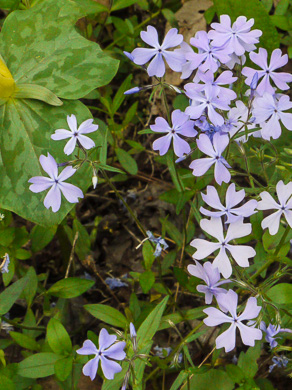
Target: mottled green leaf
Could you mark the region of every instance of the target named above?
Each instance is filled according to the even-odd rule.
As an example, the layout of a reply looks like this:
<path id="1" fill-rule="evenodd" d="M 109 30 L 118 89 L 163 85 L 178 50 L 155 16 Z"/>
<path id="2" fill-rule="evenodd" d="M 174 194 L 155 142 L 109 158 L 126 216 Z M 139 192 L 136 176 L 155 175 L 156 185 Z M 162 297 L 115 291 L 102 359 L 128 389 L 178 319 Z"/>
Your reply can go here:
<path id="1" fill-rule="evenodd" d="M 87 13 L 71 0 L 46 0 L 27 11 L 16 11 L 9 14 L 4 23 L 1 34 L 0 52 L 17 84 L 37 84 L 47 88 L 61 98 L 70 99 L 77 99 L 83 97 L 94 89 L 110 82 L 116 73 L 118 66 L 118 61 L 105 54 L 96 43 L 87 40 L 78 33 L 74 25 L 77 20 Z"/>
<path id="2" fill-rule="evenodd" d="M 28 180 L 34 176 L 47 176 L 39 164 L 39 156 L 48 152 L 56 159 L 57 163 L 72 160 L 72 156 L 66 156 L 63 151 L 66 141 L 55 141 L 50 138 L 57 128 L 68 128 L 66 118 L 67 114 L 75 114 L 79 124 L 92 116 L 89 111 L 80 101 L 65 101 L 63 106 L 53 108 L 35 100 L 27 100 L 14 100 L 4 106 L 0 107 L 0 126 L 7 130 L 0 133 L 0 146 L 2 157 L 0 161 L 0 173 L 2 180 L 0 191 L 0 207 L 13 211 L 24 218 L 44 226 L 49 226 L 59 224 L 65 216 L 74 206 L 63 197 L 60 209 L 56 214 L 44 207 L 43 201 L 47 191 L 38 194 L 30 192 Z M 68 181 L 85 191 L 91 184 L 92 169 L 85 165 L 80 169 Z M 102 141 L 101 132 L 104 125 L 99 121 L 100 129 L 89 135 L 95 142 L 96 146 L 101 145 Z"/>

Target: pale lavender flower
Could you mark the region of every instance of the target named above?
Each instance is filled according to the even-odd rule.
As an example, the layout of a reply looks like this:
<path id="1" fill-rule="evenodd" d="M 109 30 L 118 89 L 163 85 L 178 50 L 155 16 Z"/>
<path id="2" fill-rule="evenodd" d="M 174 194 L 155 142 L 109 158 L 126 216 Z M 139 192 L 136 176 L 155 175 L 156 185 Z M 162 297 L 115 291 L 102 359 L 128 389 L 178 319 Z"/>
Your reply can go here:
<path id="1" fill-rule="evenodd" d="M 199 262 L 195 260 L 196 265 L 192 265 L 192 264 L 187 267 L 189 273 L 194 276 L 203 280 L 207 285 L 197 285 L 197 291 L 205 294 L 205 304 L 211 304 L 214 295 L 216 298 L 220 294 L 226 294 L 228 290 L 218 287 L 223 284 L 232 282 L 230 280 L 226 280 L 220 281 L 220 273 L 218 269 L 213 267 L 210 262 L 205 262 L 202 266 Z"/>
<path id="2" fill-rule="evenodd" d="M 208 326 L 217 326 L 224 323 L 230 323 L 231 325 L 228 329 L 216 338 L 216 348 L 219 349 L 223 347 L 225 348 L 225 352 L 230 352 L 235 348 L 236 340 L 236 328 L 238 328 L 240 333 L 241 338 L 244 345 L 253 346 L 255 345 L 255 340 L 262 340 L 262 334 L 261 330 L 256 328 L 245 325 L 242 321 L 253 319 L 257 317 L 262 307 L 257 306 L 257 301 L 255 297 L 250 297 L 247 302 L 245 309 L 240 315 L 237 314 L 238 296 L 234 291 L 230 290 L 225 294 L 219 295 L 217 299 L 226 309 L 232 316 L 229 316 L 217 309 L 212 307 L 202 310 L 209 316 L 202 321 Z"/>
<path id="3" fill-rule="evenodd" d="M 153 149 L 159 151 L 160 155 L 164 155 L 168 150 L 170 146 L 171 140 L 173 140 L 174 153 L 179 157 L 183 157 L 184 154 L 188 154 L 191 150 L 191 149 L 188 143 L 179 136 L 181 135 L 194 138 L 197 134 L 197 132 L 194 128 L 194 121 L 189 120 L 189 116 L 182 112 L 182 111 L 178 109 L 173 111 L 171 115 L 172 121 L 172 128 L 164 118 L 160 117 L 156 118 L 155 124 L 150 126 L 152 131 L 157 132 L 167 133 L 168 134 L 154 141 L 153 145 Z"/>
<path id="4" fill-rule="evenodd" d="M 236 99 L 237 95 L 233 90 L 229 88 L 223 87 L 223 85 L 230 85 L 234 83 L 237 79 L 237 77 L 233 77 L 232 71 L 225 71 L 220 74 L 215 81 L 213 72 L 209 70 L 205 73 L 198 70 L 193 80 L 194 83 L 198 83 L 196 89 L 199 91 L 203 91 L 208 84 L 218 87 L 218 98 L 221 100 L 227 100 L 229 105 L 230 101 Z"/>
<path id="5" fill-rule="evenodd" d="M 248 259 L 255 256 L 256 252 L 252 247 L 243 245 L 232 245 L 228 243 L 235 239 L 244 237 L 250 234 L 252 230 L 251 223 L 243 224 L 243 218 L 232 223 L 230 223 L 226 234 L 224 237 L 224 231 L 221 218 L 217 218 L 211 217 L 211 220 L 203 219 L 200 222 L 200 227 L 210 235 L 218 240 L 218 242 L 212 242 L 202 239 L 195 239 L 189 244 L 198 250 L 193 254 L 193 258 L 199 260 L 205 259 L 207 257 L 212 253 L 219 249 L 219 253 L 215 258 L 213 262 L 213 267 L 218 269 L 220 271 L 224 278 L 229 278 L 232 273 L 232 269 L 230 261 L 226 252 L 227 249 L 228 251 L 240 267 L 249 267 L 249 263 Z"/>
<path id="6" fill-rule="evenodd" d="M 72 166 L 68 166 L 58 175 L 58 165 L 53 157 L 48 153 L 48 156 L 41 155 L 39 159 L 41 165 L 43 169 L 50 177 L 39 176 L 33 177 L 27 182 L 33 183 L 29 188 L 32 192 L 37 193 L 50 189 L 46 196 L 44 200 L 44 205 L 48 210 L 51 206 L 53 212 L 57 212 L 60 208 L 61 204 L 61 192 L 69 203 L 78 203 L 78 198 L 83 198 L 83 194 L 81 190 L 74 185 L 65 182 L 68 178 L 72 176 L 76 171 Z"/>
<path id="7" fill-rule="evenodd" d="M 282 90 L 286 90 L 290 88 L 287 83 L 292 81 L 292 75 L 288 73 L 282 72 L 275 72 L 275 70 L 287 64 L 288 60 L 288 55 L 286 54 L 282 56 L 282 51 L 279 49 L 275 49 L 272 53 L 270 63 L 268 66 L 267 59 L 267 50 L 263 48 L 259 48 L 259 53 L 251 52 L 249 58 L 263 70 L 258 70 L 247 67 L 243 67 L 242 74 L 248 78 L 244 81 L 247 85 L 251 84 L 255 73 L 258 72 L 258 79 L 263 78 L 256 88 L 257 93 L 262 96 L 266 92 L 272 94 L 276 93 L 270 82 L 271 78 L 278 88 Z"/>
<path id="8" fill-rule="evenodd" d="M 269 372 L 270 374 L 275 367 L 281 368 L 283 367 L 284 369 L 287 365 L 289 361 L 289 359 L 287 357 L 283 356 L 274 356 L 272 359 L 273 364 L 269 366 Z"/>
<path id="9" fill-rule="evenodd" d="M 292 113 L 283 112 L 292 108 L 292 103 L 287 95 L 282 95 L 279 97 L 277 97 L 268 93 L 264 93 L 263 97 L 258 97 L 254 102 L 254 108 L 252 114 L 255 118 L 255 123 L 260 124 L 261 128 L 261 134 L 263 139 L 269 140 L 272 136 L 273 140 L 279 138 L 282 132 L 280 122 L 281 121 L 286 128 L 291 131 L 292 129 Z"/>
<path id="10" fill-rule="evenodd" d="M 230 173 L 227 168 L 231 168 L 227 161 L 223 158 L 222 154 L 229 143 L 229 139 L 227 135 L 220 135 L 218 132 L 214 134 L 213 140 L 213 144 L 206 134 L 201 134 L 197 141 L 198 148 L 204 153 L 211 157 L 207 158 L 202 158 L 195 160 L 190 164 L 190 168 L 193 169 L 193 176 L 203 176 L 210 168 L 214 163 L 215 165 L 214 174 L 216 182 L 220 185 L 224 182 L 228 183 L 230 181 L 231 177 Z"/>
<path id="11" fill-rule="evenodd" d="M 94 148 L 95 144 L 94 141 L 88 137 L 84 135 L 93 132 L 97 130 L 99 126 L 93 124 L 93 119 L 89 119 L 81 123 L 81 124 L 77 129 L 77 121 L 76 117 L 73 113 L 71 116 L 67 116 L 67 122 L 70 130 L 62 129 L 57 129 L 51 137 L 54 140 L 61 140 L 65 139 L 70 138 L 70 139 L 65 146 L 64 151 L 65 155 L 70 155 L 74 150 L 77 142 L 79 142 L 82 147 L 86 149 Z"/>
<path id="12" fill-rule="evenodd" d="M 4 261 L 2 263 L 0 269 L 2 274 L 3 273 L 9 273 L 9 271 L 8 267 L 10 263 L 9 253 L 5 253 L 4 257 Z"/>
<path id="13" fill-rule="evenodd" d="M 270 194 L 266 191 L 260 193 L 261 199 L 258 203 L 257 208 L 259 210 L 265 210 L 276 209 L 276 212 L 263 219 L 261 225 L 263 229 L 268 228 L 270 235 L 274 235 L 278 232 L 280 223 L 280 219 L 282 215 L 284 215 L 290 227 L 292 228 L 292 182 L 290 182 L 286 185 L 281 181 L 279 181 L 276 186 L 276 190 L 279 201 L 279 203 L 276 202 Z"/>
<path id="14" fill-rule="evenodd" d="M 281 328 L 280 325 L 276 326 L 272 324 L 270 324 L 269 323 L 268 328 L 263 320 L 260 324 L 260 328 L 265 334 L 265 340 L 270 344 L 270 348 L 275 348 L 278 344 L 278 343 L 275 336 L 279 333 L 282 332 L 292 333 L 292 330 L 285 328 Z"/>
<path id="15" fill-rule="evenodd" d="M 229 60 L 225 65 L 230 69 L 233 69 L 236 64 L 243 65 L 244 65 L 246 61 L 246 55 L 238 56 L 234 53 L 230 53 L 232 54 L 229 54 L 230 58 L 230 62 Z"/>
<path id="16" fill-rule="evenodd" d="M 251 28 L 254 24 L 254 19 L 252 18 L 247 21 L 247 18 L 244 16 L 239 16 L 231 27 L 231 18 L 227 15 L 220 15 L 220 23 L 212 23 L 211 26 L 214 30 L 210 30 L 208 34 L 214 46 L 222 46 L 227 47 L 230 51 L 238 56 L 242 56 L 246 51 L 250 52 L 256 49 L 255 44 L 260 43 L 258 38 L 262 35 L 262 31 L 256 29 L 251 31 Z"/>
<path id="17" fill-rule="evenodd" d="M 156 236 L 155 238 L 151 231 L 147 231 L 146 233 L 147 233 L 149 241 L 154 242 L 152 243 L 156 244 L 156 248 L 154 254 L 155 257 L 157 257 L 161 255 L 162 250 L 166 250 L 168 247 L 168 245 L 165 240 L 160 237 L 156 238 Z"/>
<path id="18" fill-rule="evenodd" d="M 123 282 L 118 278 L 113 278 L 107 277 L 105 280 L 105 282 L 109 287 L 112 291 L 115 288 L 127 287 L 128 285 L 128 284 Z"/>
<path id="19" fill-rule="evenodd" d="M 242 189 L 236 193 L 236 187 L 234 183 L 229 185 L 229 186 L 226 192 L 226 196 L 225 207 L 221 202 L 218 193 L 215 187 L 211 186 L 207 186 L 207 191 L 206 195 L 202 193 L 202 197 L 205 203 L 220 211 L 210 211 L 202 207 L 200 208 L 200 212 L 204 215 L 211 217 L 217 217 L 226 216 L 226 223 L 236 222 L 239 218 L 248 217 L 256 213 L 257 201 L 255 200 L 250 200 L 243 205 L 239 207 L 233 207 L 242 202 L 245 196 L 245 191 L 246 190 Z"/>
<path id="20" fill-rule="evenodd" d="M 81 355 L 95 355 L 95 357 L 87 362 L 83 368 L 83 375 L 88 376 L 93 380 L 94 380 L 98 369 L 99 361 L 101 362 L 101 366 L 104 376 L 108 379 L 113 379 L 115 374 L 120 372 L 122 368 L 115 360 L 122 360 L 126 357 L 126 353 L 122 350 L 125 348 L 126 344 L 125 342 L 116 342 L 118 336 L 114 335 L 110 335 L 104 327 L 99 334 L 99 348 L 96 347 L 94 343 L 90 340 L 86 340 L 83 344 L 82 348 L 78 349 L 76 352 Z"/>
<path id="21" fill-rule="evenodd" d="M 230 109 L 227 100 L 220 100 L 218 97 L 220 90 L 218 86 L 207 84 L 204 90 L 201 92 L 197 90 L 197 84 L 193 83 L 188 83 L 190 84 L 185 85 L 186 95 L 192 100 L 191 105 L 186 108 L 185 113 L 191 117 L 191 119 L 198 119 L 206 109 L 209 120 L 216 126 L 220 126 L 224 124 L 224 118 L 220 114 L 216 112 L 216 108 L 226 111 Z"/>
<path id="22" fill-rule="evenodd" d="M 179 34 L 177 29 L 175 28 L 170 29 L 166 35 L 161 45 L 159 43 L 157 30 L 152 26 L 147 26 L 147 31 L 142 31 L 140 35 L 142 40 L 149 45 L 153 47 L 152 49 L 148 48 L 135 48 L 131 54 L 134 64 L 143 65 L 151 60 L 147 70 L 149 77 L 153 76 L 162 77 L 165 72 L 165 65 L 163 57 L 171 69 L 175 71 L 180 71 L 183 64 L 186 61 L 183 54 L 172 51 L 168 51 L 167 49 L 175 47 L 181 44 L 183 40 L 183 36 Z"/>
<path id="23" fill-rule="evenodd" d="M 217 45 L 212 45 L 208 36 L 207 32 L 203 31 L 198 31 L 195 36 L 195 37 L 190 39 L 190 44 L 198 49 L 198 53 L 188 51 L 185 55 L 186 60 L 190 62 L 189 69 L 193 70 L 199 68 L 203 72 L 210 69 L 213 73 L 217 71 L 221 63 L 225 64 L 230 61 L 229 50 L 224 47 L 214 47 Z"/>

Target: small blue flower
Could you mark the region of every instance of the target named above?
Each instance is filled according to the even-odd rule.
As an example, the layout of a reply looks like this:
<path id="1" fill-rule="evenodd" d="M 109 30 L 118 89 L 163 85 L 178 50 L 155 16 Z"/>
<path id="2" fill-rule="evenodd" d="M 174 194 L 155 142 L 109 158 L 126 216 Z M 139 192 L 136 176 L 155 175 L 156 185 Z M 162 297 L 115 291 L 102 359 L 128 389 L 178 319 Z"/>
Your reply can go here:
<path id="1" fill-rule="evenodd" d="M 264 321 L 262 321 L 260 325 L 260 329 L 265 333 L 265 340 L 270 344 L 270 348 L 275 348 L 278 344 L 278 343 L 275 336 L 279 333 L 282 332 L 292 333 L 292 330 L 288 329 L 281 328 L 280 325 L 276 326 L 272 324 L 269 324 L 267 327 Z"/>
<path id="2" fill-rule="evenodd" d="M 8 254 L 6 253 L 4 257 L 4 261 L 1 266 L 1 268 L 0 268 L 2 273 L 8 273 L 9 271 L 8 267 L 10 263 L 10 259 Z"/>
<path id="3" fill-rule="evenodd" d="M 273 364 L 269 366 L 269 373 L 271 373 L 274 368 L 277 367 L 281 368 L 282 367 L 286 367 L 289 361 L 285 356 L 274 356 L 272 359 Z"/>
<path id="4" fill-rule="evenodd" d="M 129 285 L 123 282 L 118 278 L 113 278 L 107 277 L 105 280 L 105 282 L 109 287 L 112 291 L 115 288 L 126 287 Z"/>
<path id="5" fill-rule="evenodd" d="M 162 250 L 166 250 L 168 247 L 168 245 L 165 240 L 160 237 L 156 238 L 154 236 L 151 231 L 147 231 L 146 233 L 147 233 L 149 241 L 154 242 L 152 243 L 156 244 L 156 248 L 154 254 L 155 257 L 157 257 L 161 255 Z"/>

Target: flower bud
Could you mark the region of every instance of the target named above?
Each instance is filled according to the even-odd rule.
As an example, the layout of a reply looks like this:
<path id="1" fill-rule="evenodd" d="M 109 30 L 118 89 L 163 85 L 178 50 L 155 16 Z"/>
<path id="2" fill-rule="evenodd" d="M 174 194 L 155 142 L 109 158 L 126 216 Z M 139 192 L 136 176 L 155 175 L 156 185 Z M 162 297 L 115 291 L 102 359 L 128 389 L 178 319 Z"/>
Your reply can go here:
<path id="1" fill-rule="evenodd" d="M 98 181 L 98 178 L 95 174 L 92 178 L 93 189 L 94 188 L 95 189 L 97 185 Z"/>
<path id="2" fill-rule="evenodd" d="M 5 64 L 1 56 L 0 57 L 0 98 L 9 98 L 14 93 L 15 89 L 15 82 L 9 70 Z"/>

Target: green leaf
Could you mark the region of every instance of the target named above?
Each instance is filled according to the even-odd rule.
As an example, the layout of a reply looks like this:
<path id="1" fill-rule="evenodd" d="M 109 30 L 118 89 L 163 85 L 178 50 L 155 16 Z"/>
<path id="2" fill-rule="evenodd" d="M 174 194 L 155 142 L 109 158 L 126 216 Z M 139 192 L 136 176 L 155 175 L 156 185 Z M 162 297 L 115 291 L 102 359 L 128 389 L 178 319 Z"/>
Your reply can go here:
<path id="1" fill-rule="evenodd" d="M 240 354 L 238 361 L 238 367 L 241 368 L 245 378 L 253 378 L 257 372 L 258 369 L 257 360 L 260 356 L 261 352 L 261 343 L 257 342 L 254 347 L 250 347 L 246 353 L 242 352 Z"/>
<path id="2" fill-rule="evenodd" d="M 13 95 L 13 98 L 22 99 L 34 99 L 42 101 L 50 105 L 55 106 L 59 106 L 63 105 L 63 102 L 53 93 L 48 89 L 42 86 L 34 84 L 18 84 L 17 87 L 16 91 Z"/>
<path id="3" fill-rule="evenodd" d="M 20 2 L 20 0 L 1 0 L 0 5 L 1 8 L 4 9 L 16 9 L 18 6 Z"/>
<path id="4" fill-rule="evenodd" d="M 39 163 L 39 156 L 48 152 L 55 157 L 57 163 L 72 160 L 72 156 L 66 156 L 63 151 L 66 142 L 50 140 L 51 134 L 58 128 L 68 128 L 66 117 L 69 112 L 77 116 L 78 124 L 85 120 L 91 118 L 91 113 L 80 101 L 66 101 L 62 107 L 51 108 L 38 101 L 32 100 L 14 100 L 4 106 L 0 107 L 0 124 L 7 130 L 0 134 L 2 161 L 0 156 L 0 173 L 2 180 L 0 191 L 0 201 L 1 207 L 13 211 L 24 218 L 43 226 L 50 226 L 59 224 L 67 214 L 75 205 L 68 202 L 63 197 L 60 211 L 54 213 L 44 207 L 43 201 L 47 191 L 35 194 L 29 190 L 28 180 L 34 176 L 46 176 Z M 92 169 L 85 165 L 68 180 L 85 191 L 91 184 Z M 102 140 L 99 129 L 91 137 L 98 146 Z M 99 127 L 104 129 L 104 124 L 98 121 Z"/>
<path id="5" fill-rule="evenodd" d="M 291 304 L 292 302 L 292 285 L 287 283 L 281 283 L 274 286 L 267 292 L 267 296 L 274 302 L 278 304 Z"/>
<path id="6" fill-rule="evenodd" d="M 116 148 L 115 151 L 118 159 L 123 168 L 128 172 L 133 175 L 136 175 L 138 172 L 138 167 L 136 161 L 131 157 L 129 153 L 122 149 L 118 148 Z"/>
<path id="7" fill-rule="evenodd" d="M 75 22 L 85 14 L 76 3 L 66 0 L 46 0 L 35 6 L 25 11 L 15 11 L 8 15 L 2 28 L 1 36 L 0 51 L 14 79 L 17 84 L 25 83 L 40 85 L 47 88 L 59 97 L 67 99 L 79 99 L 86 95 L 94 89 L 110 82 L 116 73 L 118 66 L 118 62 L 102 52 L 100 48 L 96 43 L 87 40 L 78 33 L 75 27 Z"/>
<path id="8" fill-rule="evenodd" d="M 5 376 L 1 374 L 0 375 L 0 390 L 15 390 L 15 386 L 12 380 Z"/>
<path id="9" fill-rule="evenodd" d="M 57 225 L 56 225 L 49 227 L 44 227 L 39 225 L 35 225 L 37 226 L 34 226 L 30 233 L 31 245 L 31 249 L 33 252 L 37 252 L 43 249 L 51 242 L 54 237 L 57 230 Z"/>
<path id="10" fill-rule="evenodd" d="M 273 24 L 277 27 L 285 31 L 287 31 L 291 28 L 291 24 L 292 25 L 287 17 L 283 15 L 271 15 L 270 17 Z"/>
<path id="11" fill-rule="evenodd" d="M 40 350 L 40 345 L 31 337 L 21 333 L 10 331 L 9 334 L 15 342 L 23 348 L 34 351 L 36 351 Z"/>
<path id="12" fill-rule="evenodd" d="M 154 249 L 148 240 L 143 244 L 142 252 L 146 270 L 150 270 L 154 261 L 155 261 L 154 250 Z"/>
<path id="13" fill-rule="evenodd" d="M 81 223 L 78 219 L 74 219 L 73 224 L 73 240 L 75 236 L 78 231 L 78 238 L 76 243 L 76 247 L 75 249 L 78 256 L 81 261 L 85 259 L 85 257 L 89 254 L 90 250 L 90 238 L 88 233 L 86 229 Z"/>
<path id="14" fill-rule="evenodd" d="M 113 100 L 112 108 L 111 112 L 113 116 L 116 113 L 123 102 L 126 96 L 125 97 L 124 92 L 130 88 L 132 77 L 133 77 L 132 74 L 129 74 L 128 76 L 123 82 L 117 92 Z"/>
<path id="15" fill-rule="evenodd" d="M 22 361 L 18 365 L 18 369 L 17 374 L 23 377 L 32 378 L 41 378 L 49 376 L 54 374 L 55 370 L 54 366 L 57 360 L 60 359 L 60 356 L 53 353 L 38 353 L 33 355 L 32 355 Z"/>
<path id="16" fill-rule="evenodd" d="M 214 389 L 227 390 L 234 390 L 234 383 L 227 374 L 226 372 L 216 369 L 210 369 L 206 373 L 198 374 L 194 374 L 190 380 L 190 384 L 191 388 L 198 390 Z"/>
<path id="17" fill-rule="evenodd" d="M 153 338 L 158 329 L 162 316 L 168 301 L 169 297 L 167 296 L 155 307 L 143 322 L 139 328 L 137 332 L 138 348 L 140 353 L 142 351 L 147 355 L 150 351 L 153 342 Z M 144 371 L 146 363 L 142 360 L 138 360 L 135 364 L 135 378 L 138 384 L 142 381 Z"/>
<path id="18" fill-rule="evenodd" d="M 110 325 L 125 328 L 128 326 L 128 322 L 125 316 L 115 308 L 106 305 L 100 304 L 87 304 L 89 305 L 84 305 L 84 308 L 92 315 L 96 318 Z"/>
<path id="19" fill-rule="evenodd" d="M 19 297 L 28 282 L 28 280 L 25 276 L 24 278 L 20 279 L 4 290 L 0 295 L 0 315 L 3 315 L 7 313 Z"/>
<path id="20" fill-rule="evenodd" d="M 274 15 L 285 15 L 286 11 L 287 12 L 289 5 L 289 0 L 280 0 L 277 5 L 275 11 Z"/>
<path id="21" fill-rule="evenodd" d="M 72 370 L 73 364 L 73 357 L 71 356 L 67 356 L 69 357 L 63 357 L 65 358 L 56 361 L 55 366 L 55 374 L 60 381 L 65 381 L 69 376 Z"/>
<path id="22" fill-rule="evenodd" d="M 110 10 L 104 5 L 99 3 L 94 0 L 73 0 L 74 2 L 78 4 L 79 7 L 83 10 L 84 14 L 84 15 L 95 14 L 103 12 L 107 12 Z"/>
<path id="23" fill-rule="evenodd" d="M 23 294 L 27 302 L 28 307 L 29 309 L 32 304 L 33 300 L 37 291 L 38 283 L 38 278 L 35 269 L 32 267 L 30 267 L 26 275 L 28 282 L 25 287 L 23 291 Z"/>
<path id="24" fill-rule="evenodd" d="M 73 298 L 81 295 L 94 285 L 95 282 L 91 280 L 88 280 L 75 277 L 73 277 L 69 278 L 63 279 L 57 282 L 49 289 L 47 293 L 54 296 L 61 298 Z"/>
<path id="25" fill-rule="evenodd" d="M 151 271 L 146 271 L 139 275 L 139 282 L 143 291 L 144 294 L 147 294 L 150 290 L 155 282 L 155 276 L 153 272 Z"/>
<path id="26" fill-rule="evenodd" d="M 183 370 L 182 370 L 177 377 L 173 383 L 170 389 L 171 390 L 178 390 L 182 384 L 188 377 L 190 375 L 189 371 Z"/>
<path id="27" fill-rule="evenodd" d="M 166 329 L 170 327 L 169 321 L 174 322 L 172 323 L 176 324 L 183 321 L 192 321 L 196 319 L 202 318 L 205 314 L 204 315 L 203 311 L 206 307 L 207 306 L 202 306 L 202 307 L 190 309 L 181 311 L 181 313 L 175 312 L 177 313 L 173 313 L 163 316 L 158 330 L 161 330 Z"/>
<path id="28" fill-rule="evenodd" d="M 60 321 L 54 318 L 51 318 L 48 324 L 47 329 L 47 340 L 50 347 L 53 351 L 54 352 L 61 355 L 70 354 L 72 350 L 72 345 L 71 340 L 66 330 Z"/>
<path id="29" fill-rule="evenodd" d="M 232 364 L 229 364 L 225 366 L 225 369 L 228 375 L 235 383 L 240 384 L 241 382 L 245 377 L 244 373 L 241 369 L 241 368 L 237 366 Z"/>
<path id="30" fill-rule="evenodd" d="M 237 17 L 242 15 L 247 17 L 247 19 L 254 18 L 255 23 L 252 29 L 259 29 L 264 33 L 260 38 L 260 46 L 266 48 L 268 52 L 272 52 L 274 49 L 279 47 L 280 43 L 279 36 L 277 31 L 275 27 L 272 23 L 264 5 L 260 1 L 250 0 L 214 0 L 214 4 L 216 8 L 216 12 L 219 17 L 219 15 L 228 14 L 234 22 Z"/>
<path id="31" fill-rule="evenodd" d="M 114 0 L 113 2 L 112 11 L 116 11 L 130 6 L 137 3 L 137 0 Z"/>

